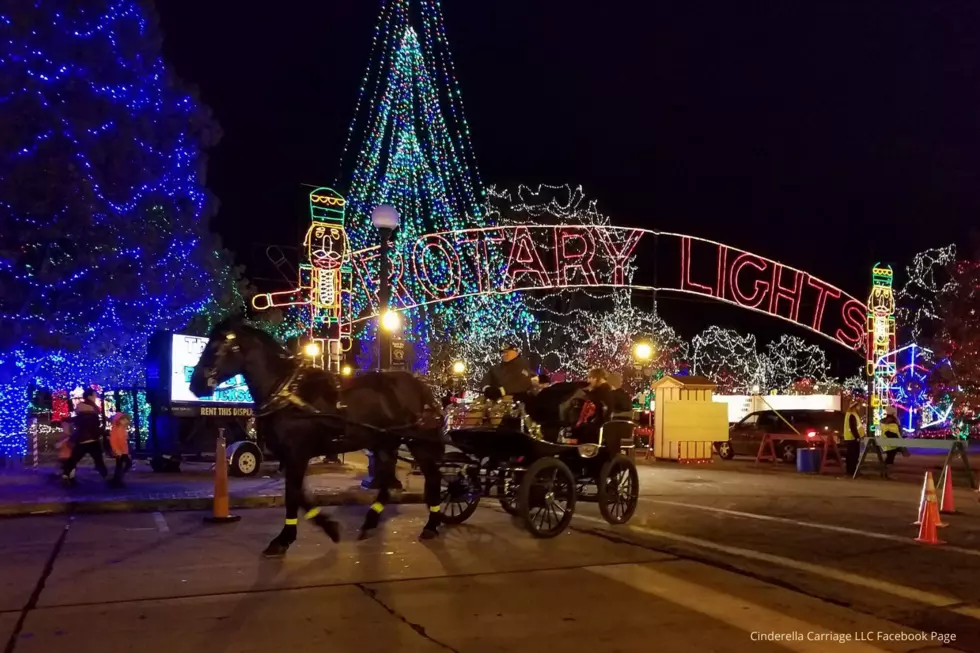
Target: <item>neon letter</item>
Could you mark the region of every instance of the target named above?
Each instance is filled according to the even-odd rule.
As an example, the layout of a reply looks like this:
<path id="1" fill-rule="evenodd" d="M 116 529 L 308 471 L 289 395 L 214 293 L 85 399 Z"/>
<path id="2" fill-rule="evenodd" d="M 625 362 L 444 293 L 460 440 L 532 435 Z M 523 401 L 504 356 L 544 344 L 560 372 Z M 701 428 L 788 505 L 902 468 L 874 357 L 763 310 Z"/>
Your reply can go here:
<path id="1" fill-rule="evenodd" d="M 710 296 L 714 295 L 713 289 L 709 286 L 694 282 L 690 278 L 691 256 L 691 238 L 686 236 L 681 238 L 681 269 L 680 290 L 689 290 Z"/>
<path id="2" fill-rule="evenodd" d="M 596 251 L 594 237 L 588 228 L 566 227 L 554 227 L 556 268 L 558 275 L 558 283 L 562 286 L 568 285 L 569 281 L 568 270 L 577 268 L 581 273 L 587 285 L 598 285 L 597 279 L 592 266 L 592 260 Z M 578 246 L 570 252 L 569 242 L 579 242 Z"/>
<path id="3" fill-rule="evenodd" d="M 747 266 L 753 267 L 764 273 L 769 267 L 769 261 L 757 256 L 742 252 L 732 263 L 729 275 L 729 284 L 733 299 L 739 304 L 748 308 L 757 308 L 762 304 L 767 293 L 770 289 L 770 282 L 759 280 L 754 281 L 754 289 L 752 295 L 745 295 L 739 287 L 739 279 L 742 269 Z"/>
<path id="4" fill-rule="evenodd" d="M 355 252 L 352 258 L 353 266 L 368 298 L 373 313 L 378 310 L 379 302 L 378 292 L 379 288 L 377 273 L 373 272 L 367 263 L 380 257 L 380 250 L 377 246 L 372 248 Z"/>
<path id="5" fill-rule="evenodd" d="M 404 309 L 412 308 L 416 306 L 418 302 L 414 298 L 409 290 L 405 285 L 403 279 L 408 266 L 405 263 L 405 254 L 401 251 L 392 251 L 390 255 L 391 257 L 391 295 L 389 301 L 390 306 L 399 306 Z"/>
<path id="6" fill-rule="evenodd" d="M 481 237 L 483 232 L 479 230 L 468 230 L 456 233 L 464 235 L 456 242 L 461 245 L 471 245 L 475 274 L 477 280 L 478 290 L 481 293 L 485 291 L 489 285 L 489 275 L 485 264 L 487 257 L 485 256 L 486 244 L 485 240 Z"/>
<path id="7" fill-rule="evenodd" d="M 770 295 L 769 312 L 774 315 L 778 314 L 777 310 L 781 299 L 789 302 L 789 318 L 796 323 L 798 319 L 801 297 L 803 289 L 803 272 L 790 268 L 793 274 L 793 285 L 788 288 L 781 285 L 782 279 L 782 274 L 787 268 L 780 264 L 775 264 L 773 268 L 772 292 Z"/>
<path id="8" fill-rule="evenodd" d="M 443 236 L 436 234 L 424 236 L 416 240 L 413 249 L 412 260 L 416 276 L 425 292 L 434 298 L 447 299 L 454 297 L 459 294 L 461 282 L 462 267 L 458 254 L 452 244 Z M 435 262 L 428 260 L 430 251 L 441 261 Z M 435 279 L 439 276 L 443 276 L 447 279 L 440 285 Z"/>
<path id="9" fill-rule="evenodd" d="M 612 285 L 623 285 L 625 281 L 625 266 L 644 232 L 637 230 L 630 230 L 625 240 L 618 243 L 613 241 L 612 234 L 618 231 L 610 228 L 598 227 L 596 230 L 606 251 L 612 259 L 613 269 Z"/>
<path id="10" fill-rule="evenodd" d="M 542 262 L 536 246 L 527 227 L 514 228 L 514 236 L 506 268 L 507 287 L 512 288 L 517 285 L 517 279 L 519 274 L 529 274 L 538 276 L 538 287 L 552 287 L 548 273 Z"/>
<path id="11" fill-rule="evenodd" d="M 866 306 L 857 300 L 850 299 L 843 306 L 841 310 L 841 315 L 846 330 L 842 328 L 837 329 L 835 336 L 839 341 L 852 349 L 856 348 L 861 344 L 864 339 L 865 333 L 865 325 L 867 314 Z"/>
<path id="12" fill-rule="evenodd" d="M 818 293 L 812 325 L 814 330 L 822 332 L 822 321 L 827 300 L 828 297 L 839 299 L 842 291 L 812 276 L 808 276 L 807 283 L 813 288 L 817 289 Z"/>

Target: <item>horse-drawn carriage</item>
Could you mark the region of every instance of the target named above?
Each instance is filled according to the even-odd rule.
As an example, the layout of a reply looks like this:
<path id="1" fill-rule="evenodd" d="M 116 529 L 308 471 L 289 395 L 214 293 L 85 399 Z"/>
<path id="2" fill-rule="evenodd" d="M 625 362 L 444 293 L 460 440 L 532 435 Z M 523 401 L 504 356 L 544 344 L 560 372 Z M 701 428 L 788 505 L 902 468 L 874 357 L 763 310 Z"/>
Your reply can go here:
<path id="1" fill-rule="evenodd" d="M 497 402 L 478 400 L 468 405 L 453 405 L 448 409 L 445 430 L 449 447 L 442 468 L 442 522 L 459 525 L 472 516 L 482 498 L 496 498 L 505 511 L 520 518 L 530 533 L 539 538 L 553 538 L 568 529 L 577 501 L 597 501 L 601 514 L 609 524 L 623 524 L 629 521 L 637 506 L 639 487 L 636 467 L 629 454 L 634 445 L 632 421 L 610 420 L 592 430 L 593 438 L 575 432 L 569 424 L 540 424 L 530 417 L 524 404 L 505 398 Z"/>

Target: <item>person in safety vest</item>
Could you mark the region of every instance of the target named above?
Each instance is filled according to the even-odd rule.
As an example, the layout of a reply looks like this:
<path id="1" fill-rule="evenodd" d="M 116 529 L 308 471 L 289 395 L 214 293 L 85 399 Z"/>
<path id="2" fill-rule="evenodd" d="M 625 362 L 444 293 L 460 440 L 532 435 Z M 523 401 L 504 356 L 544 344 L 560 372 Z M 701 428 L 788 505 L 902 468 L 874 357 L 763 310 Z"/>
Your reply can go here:
<path id="1" fill-rule="evenodd" d="M 888 406 L 885 411 L 887 413 L 881 422 L 881 437 L 890 438 L 901 438 L 900 424 L 897 418 L 897 412 L 894 406 Z M 897 453 L 902 450 L 903 455 L 908 456 L 906 449 L 886 445 L 882 445 L 882 451 L 886 453 L 886 464 L 893 464 Z"/>
<path id="2" fill-rule="evenodd" d="M 484 396 L 488 399 L 498 399 L 504 396 L 526 395 L 532 388 L 535 375 L 531 370 L 529 363 L 521 354 L 517 346 L 511 343 L 505 343 L 501 348 L 501 362 L 491 368 L 485 376 L 482 383 Z"/>
<path id="3" fill-rule="evenodd" d="M 853 409 L 853 405 L 849 405 L 845 410 L 845 417 L 842 432 L 846 469 L 848 476 L 853 476 L 857 468 L 860 455 L 860 438 L 862 437 L 861 422 L 857 414 Z"/>

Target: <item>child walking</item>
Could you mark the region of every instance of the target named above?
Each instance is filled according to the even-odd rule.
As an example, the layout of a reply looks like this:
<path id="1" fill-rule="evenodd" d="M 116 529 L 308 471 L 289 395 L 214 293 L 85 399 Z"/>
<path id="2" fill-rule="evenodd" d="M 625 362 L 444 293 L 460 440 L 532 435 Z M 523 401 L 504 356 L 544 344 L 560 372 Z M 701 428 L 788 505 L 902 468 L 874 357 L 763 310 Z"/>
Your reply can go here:
<path id="1" fill-rule="evenodd" d="M 112 416 L 109 438 L 111 450 L 116 459 L 114 475 L 109 482 L 110 487 L 118 488 L 123 487 L 123 477 L 132 466 L 132 461 L 129 454 L 128 441 L 128 433 L 132 418 L 127 413 L 121 412 Z"/>

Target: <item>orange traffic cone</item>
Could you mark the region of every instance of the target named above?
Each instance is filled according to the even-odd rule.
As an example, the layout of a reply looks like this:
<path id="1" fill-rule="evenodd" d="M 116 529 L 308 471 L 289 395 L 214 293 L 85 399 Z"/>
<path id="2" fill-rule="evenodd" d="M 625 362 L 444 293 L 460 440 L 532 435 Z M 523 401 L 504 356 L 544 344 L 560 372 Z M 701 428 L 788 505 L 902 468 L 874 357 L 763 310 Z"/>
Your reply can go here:
<path id="1" fill-rule="evenodd" d="M 951 470 L 948 464 L 943 469 L 940 484 L 942 488 L 942 493 L 939 502 L 940 508 L 940 513 L 947 514 L 956 514 L 954 503 L 954 494 L 952 485 Z"/>
<path id="2" fill-rule="evenodd" d="M 215 475 L 213 505 L 212 515 L 204 518 L 206 522 L 215 523 L 229 523 L 239 521 L 241 516 L 230 514 L 229 505 L 228 480 L 228 471 L 226 447 L 224 429 L 219 429 L 216 446 Z"/>
<path id="3" fill-rule="evenodd" d="M 929 474 L 925 474 L 920 495 L 920 501 L 917 519 L 912 525 L 919 526 L 922 524 L 925 513 L 927 501 L 926 502 L 929 479 Z"/>
<path id="4" fill-rule="evenodd" d="M 936 491 L 931 472 L 926 472 L 927 493 L 926 494 L 926 507 L 923 515 L 918 537 L 914 539 L 916 542 L 936 545 L 945 543 L 938 539 L 936 528 L 940 525 L 939 509 L 936 495 Z"/>

